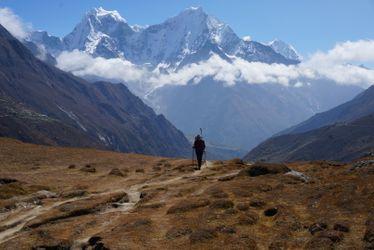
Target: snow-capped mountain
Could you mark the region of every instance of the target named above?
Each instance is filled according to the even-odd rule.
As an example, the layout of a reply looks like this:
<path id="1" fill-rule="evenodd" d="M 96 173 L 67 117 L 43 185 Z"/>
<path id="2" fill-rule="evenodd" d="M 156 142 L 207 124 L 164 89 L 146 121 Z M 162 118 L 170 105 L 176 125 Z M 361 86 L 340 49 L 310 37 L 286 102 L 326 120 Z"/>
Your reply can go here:
<path id="1" fill-rule="evenodd" d="M 123 53 L 122 48 L 128 37 L 132 36 L 135 32 L 120 15 L 117 11 L 107 11 L 100 7 L 89 11 L 81 21 L 74 29 L 72 32 L 63 38 L 64 45 L 67 50 L 71 50 L 76 49 L 84 51 L 92 55 L 108 58 L 119 57 L 123 57 Z"/>
<path id="2" fill-rule="evenodd" d="M 222 58 L 228 60 L 233 56 L 239 57 L 249 61 L 257 61 L 271 63 L 296 64 L 299 60 L 292 58 L 288 58 L 275 51 L 272 47 L 253 41 L 244 40 L 238 37 L 230 27 L 216 18 L 205 13 L 201 7 L 191 7 L 159 24 L 143 27 L 136 25 L 131 26 L 117 11 L 107 11 L 100 7 L 88 12 L 70 34 L 61 39 L 49 35 L 44 32 L 36 32 L 29 37 L 33 42 L 44 45 L 50 54 L 55 55 L 60 51 L 77 49 L 88 53 L 94 56 L 100 56 L 106 58 L 124 58 L 138 65 L 146 64 L 155 67 L 162 64 L 169 69 L 177 69 L 185 65 L 207 59 L 213 54 L 217 54 Z"/>
<path id="3" fill-rule="evenodd" d="M 282 55 L 286 58 L 292 60 L 301 61 L 302 58 L 301 57 L 293 46 L 284 42 L 284 41 L 277 39 L 276 39 L 268 43 L 268 44 L 273 50 Z"/>

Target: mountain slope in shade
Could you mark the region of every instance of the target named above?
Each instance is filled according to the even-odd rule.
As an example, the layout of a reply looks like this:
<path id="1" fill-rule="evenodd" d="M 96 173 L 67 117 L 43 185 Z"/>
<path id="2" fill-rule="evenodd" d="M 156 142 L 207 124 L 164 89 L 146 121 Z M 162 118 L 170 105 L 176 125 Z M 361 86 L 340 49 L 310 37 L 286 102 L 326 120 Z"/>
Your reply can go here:
<path id="1" fill-rule="evenodd" d="M 0 91 L 1 111 L 0 118 L 1 136 L 9 136 L 29 142 L 56 145 L 87 147 L 94 147 L 121 151 L 170 156 L 185 156 L 190 154 L 190 146 L 184 135 L 173 126 L 161 115 L 156 115 L 153 110 L 136 97 L 122 84 L 113 84 L 102 82 L 90 83 L 48 65 L 35 58 L 32 53 L 0 26 Z"/>
<path id="2" fill-rule="evenodd" d="M 339 122 L 349 122 L 361 117 L 368 115 L 374 112 L 374 85 L 358 95 L 353 99 L 334 108 L 328 111 L 321 113 L 315 115 L 309 119 L 297 125 L 279 133 L 279 134 L 283 134 L 298 133 L 304 132 Z"/>
<path id="3" fill-rule="evenodd" d="M 146 97 L 153 107 L 158 107 L 157 112 L 161 113 L 188 136 L 193 136 L 203 127 L 206 139 L 214 146 L 224 146 L 246 151 L 277 132 L 304 120 L 320 110 L 326 110 L 350 99 L 353 93 L 361 92 L 360 88 L 349 86 L 339 86 L 331 82 L 322 82 L 299 88 L 282 86 L 278 84 L 255 84 L 239 83 L 229 87 L 211 78 L 203 78 L 199 84 L 190 84 L 183 86 L 163 86 Z"/>
<path id="4" fill-rule="evenodd" d="M 267 140 L 256 147 L 245 156 L 246 160 L 286 161 L 303 160 L 330 159 L 339 160 L 350 160 L 358 157 L 368 151 L 373 151 L 374 142 L 373 138 L 374 128 L 374 86 L 371 86 L 351 100 L 328 111 L 318 114 L 307 120 Z"/>
<path id="5" fill-rule="evenodd" d="M 302 133 L 281 135 L 281 136 L 271 138 L 262 143 L 247 154 L 244 159 L 250 161 L 284 162 L 297 161 L 322 160 L 330 160 L 349 161 L 364 156 L 365 154 L 374 152 L 374 114 L 357 119 L 348 123 L 330 125 L 306 132 Z"/>

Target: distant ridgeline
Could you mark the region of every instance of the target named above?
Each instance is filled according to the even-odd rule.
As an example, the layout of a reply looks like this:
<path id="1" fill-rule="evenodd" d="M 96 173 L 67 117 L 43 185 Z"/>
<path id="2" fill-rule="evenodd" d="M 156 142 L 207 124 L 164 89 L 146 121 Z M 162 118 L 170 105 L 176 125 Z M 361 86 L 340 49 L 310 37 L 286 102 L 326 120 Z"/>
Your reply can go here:
<path id="1" fill-rule="evenodd" d="M 370 154 L 374 154 L 374 85 L 350 101 L 328 111 L 318 114 L 303 122 L 280 133 L 262 143 L 252 150 L 245 156 L 245 160 L 256 161 L 262 161 L 281 162 L 308 160 L 318 160 L 322 159 L 348 161 Z"/>

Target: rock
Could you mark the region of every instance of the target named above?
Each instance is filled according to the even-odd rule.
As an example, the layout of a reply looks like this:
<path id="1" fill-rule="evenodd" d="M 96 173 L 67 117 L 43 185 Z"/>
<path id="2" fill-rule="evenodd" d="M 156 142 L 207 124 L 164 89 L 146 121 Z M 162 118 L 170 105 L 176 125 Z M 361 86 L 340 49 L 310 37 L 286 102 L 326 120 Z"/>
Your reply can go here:
<path id="1" fill-rule="evenodd" d="M 69 250 L 72 248 L 68 245 L 60 244 L 56 245 L 45 245 L 35 246 L 30 249 L 34 250 Z"/>
<path id="2" fill-rule="evenodd" d="M 92 166 L 88 164 L 86 165 L 80 169 L 81 171 L 85 172 L 94 173 L 96 172 L 96 168 L 92 167 Z"/>
<path id="3" fill-rule="evenodd" d="M 236 174 L 232 174 L 228 175 L 222 176 L 218 178 L 218 181 L 229 181 L 233 179 L 238 175 Z"/>
<path id="4" fill-rule="evenodd" d="M 233 208 L 229 208 L 225 210 L 225 214 L 236 214 L 238 211 Z"/>
<path id="5" fill-rule="evenodd" d="M 168 239 L 173 239 L 178 238 L 183 236 L 188 235 L 192 233 L 192 230 L 190 228 L 186 227 L 178 228 L 174 227 L 170 229 L 169 229 L 166 234 L 165 237 Z"/>
<path id="6" fill-rule="evenodd" d="M 311 234 L 313 235 L 317 232 L 326 230 L 328 227 L 326 223 L 321 222 L 319 223 L 315 223 L 311 225 L 310 225 L 308 229 Z"/>
<path id="7" fill-rule="evenodd" d="M 265 202 L 258 200 L 253 200 L 255 201 L 251 201 L 249 205 L 252 207 L 259 208 L 261 208 L 265 206 L 266 204 Z"/>
<path id="8" fill-rule="evenodd" d="M 189 238 L 192 244 L 206 241 L 214 238 L 217 237 L 215 230 L 211 229 L 199 229 L 191 233 L 191 234 Z"/>
<path id="9" fill-rule="evenodd" d="M 113 168 L 109 173 L 109 175 L 117 176 L 121 177 L 125 177 L 125 175 L 121 170 L 117 168 Z"/>
<path id="10" fill-rule="evenodd" d="M 102 242 L 102 238 L 99 236 L 92 236 L 88 241 L 89 246 L 91 246 L 93 250 L 109 250 L 109 248 L 105 247 L 104 243 Z M 84 250 L 84 247 L 83 248 Z"/>
<path id="11" fill-rule="evenodd" d="M 208 189 L 207 192 L 211 197 L 216 198 L 227 198 L 228 196 L 228 194 L 226 193 L 220 188 L 213 187 L 213 188 Z"/>
<path id="12" fill-rule="evenodd" d="M 332 230 L 324 230 L 326 231 L 321 231 L 317 233 L 316 232 L 317 237 L 322 238 L 327 238 L 331 240 L 331 241 L 335 243 L 339 242 L 343 239 L 344 235 L 343 233 L 338 231 Z"/>
<path id="13" fill-rule="evenodd" d="M 216 231 L 223 233 L 230 234 L 234 234 L 236 233 L 236 229 L 234 227 L 222 225 L 217 227 L 216 226 Z"/>
<path id="14" fill-rule="evenodd" d="M 238 218 L 238 224 L 241 225 L 252 225 L 256 224 L 259 218 L 257 214 L 248 212 L 244 214 L 241 214 Z"/>
<path id="15" fill-rule="evenodd" d="M 76 165 L 74 164 L 70 164 L 68 167 L 68 169 L 75 169 L 76 167 Z"/>
<path id="16" fill-rule="evenodd" d="M 172 206 L 168 209 L 167 214 L 180 213 L 186 212 L 192 210 L 202 207 L 208 206 L 210 203 L 210 201 L 206 199 L 199 199 L 197 200 L 185 200 L 181 201 L 177 204 Z"/>
<path id="17" fill-rule="evenodd" d="M 363 168 L 370 167 L 374 166 L 374 160 L 364 160 L 362 161 L 361 161 L 354 163 L 350 169 L 350 171 L 354 171 L 354 170 Z"/>
<path id="18" fill-rule="evenodd" d="M 146 171 L 144 169 L 140 168 L 139 168 L 134 171 L 137 173 L 143 173 Z"/>
<path id="19" fill-rule="evenodd" d="M 64 192 L 61 194 L 61 197 L 66 198 L 83 197 L 82 196 L 89 194 L 88 193 L 86 190 L 83 190 L 77 189 L 79 190 L 75 190 Z"/>
<path id="20" fill-rule="evenodd" d="M 236 208 L 241 211 L 245 211 L 249 209 L 249 204 L 245 203 L 240 203 L 236 205 Z"/>
<path id="21" fill-rule="evenodd" d="M 234 204 L 231 200 L 221 199 L 220 200 L 216 200 L 211 203 L 209 207 L 215 209 L 226 209 L 231 208 L 235 205 Z"/>
<path id="22" fill-rule="evenodd" d="M 99 236 L 93 236 L 88 240 L 88 244 L 92 246 L 96 244 L 101 241 L 102 241 L 102 238 Z"/>
<path id="23" fill-rule="evenodd" d="M 37 192 L 36 193 L 36 198 L 41 199 L 52 198 L 56 198 L 58 195 L 56 193 L 45 190 L 41 190 Z"/>
<path id="24" fill-rule="evenodd" d="M 333 229 L 337 231 L 344 232 L 348 232 L 350 231 L 349 226 L 347 223 L 343 222 L 338 222 L 340 223 L 335 223 Z"/>
<path id="25" fill-rule="evenodd" d="M 16 179 L 8 178 L 0 178 L 0 185 L 2 185 L 16 182 L 18 181 Z"/>
<path id="26" fill-rule="evenodd" d="M 278 213 L 278 209 L 276 208 L 269 208 L 268 210 L 267 208 L 264 212 L 264 215 L 268 217 L 270 217 L 274 216 Z"/>
<path id="27" fill-rule="evenodd" d="M 290 171 L 286 173 L 285 174 L 285 175 L 290 176 L 297 180 L 299 180 L 303 182 L 308 182 L 310 181 L 310 177 L 300 172 L 293 170 Z"/>
<path id="28" fill-rule="evenodd" d="M 227 163 L 230 164 L 244 165 L 245 164 L 242 159 L 238 158 L 233 158 L 235 159 L 228 160 Z"/>
<path id="29" fill-rule="evenodd" d="M 239 175 L 249 176 L 254 177 L 263 175 L 272 174 L 286 173 L 290 171 L 291 171 L 287 166 L 283 164 L 263 163 L 256 163 L 251 166 L 245 169 L 240 171 Z"/>

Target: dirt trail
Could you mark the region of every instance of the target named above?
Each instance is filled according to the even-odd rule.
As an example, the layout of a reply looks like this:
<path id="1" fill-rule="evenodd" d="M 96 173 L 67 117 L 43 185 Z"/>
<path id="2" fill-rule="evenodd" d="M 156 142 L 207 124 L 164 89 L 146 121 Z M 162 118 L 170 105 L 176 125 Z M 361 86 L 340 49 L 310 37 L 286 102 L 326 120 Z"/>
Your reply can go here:
<path id="1" fill-rule="evenodd" d="M 141 190 L 144 185 L 151 186 L 174 184 L 187 177 L 197 176 L 201 174 L 204 170 L 212 167 L 213 163 L 207 160 L 200 170 L 194 171 L 192 174 L 182 175 L 169 179 L 160 181 L 149 181 L 142 183 L 135 184 L 127 188 L 93 194 L 83 197 L 78 197 L 53 203 L 45 206 L 37 206 L 15 216 L 13 217 L 14 211 L 9 212 L 10 219 L 4 221 L 0 224 L 5 230 L 0 233 L 0 244 L 5 242 L 17 236 L 17 233 L 22 230 L 25 225 L 30 221 L 54 208 L 69 202 L 71 202 L 89 199 L 96 196 L 109 195 L 121 192 L 126 192 L 129 198 L 129 202 L 123 203 L 115 203 L 116 207 L 110 208 L 100 212 L 100 214 L 115 213 L 127 213 L 132 211 L 140 200 Z M 93 235 L 85 235 L 85 236 L 75 241 L 73 245 L 73 249 L 78 249 Z M 100 228 L 102 232 L 105 227 L 109 227 L 111 223 L 107 223 L 104 228 Z"/>

